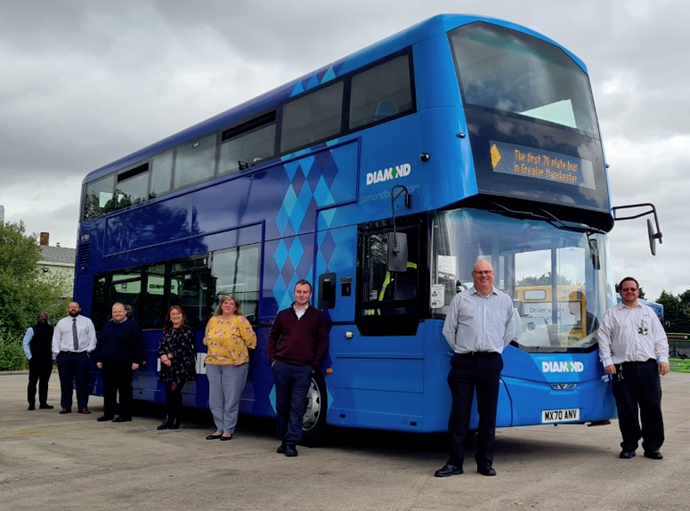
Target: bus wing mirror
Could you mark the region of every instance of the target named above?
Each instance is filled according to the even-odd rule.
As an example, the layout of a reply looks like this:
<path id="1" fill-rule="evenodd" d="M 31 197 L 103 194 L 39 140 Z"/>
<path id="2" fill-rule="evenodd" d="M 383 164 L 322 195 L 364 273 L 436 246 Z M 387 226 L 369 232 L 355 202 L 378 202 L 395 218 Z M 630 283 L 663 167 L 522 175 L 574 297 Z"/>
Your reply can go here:
<path id="1" fill-rule="evenodd" d="M 644 203 L 640 204 L 637 204 L 613 207 L 612 210 L 614 217 L 614 221 L 627 220 L 639 218 L 645 216 L 650 215 L 655 219 L 653 224 L 649 218 L 647 221 L 648 235 L 651 253 L 654 257 L 656 254 L 656 240 L 658 240 L 661 245 L 663 242 L 663 236 L 661 232 L 658 217 L 655 206 L 650 203 Z M 647 210 L 640 213 L 624 216 L 618 215 L 619 211 L 626 209 L 634 209 L 637 208 L 644 208 Z"/>
<path id="2" fill-rule="evenodd" d="M 407 272 L 408 252 L 407 236 L 406 233 L 395 232 L 393 233 L 388 233 L 387 248 L 387 270 L 390 272 Z"/>
<path id="3" fill-rule="evenodd" d="M 588 241 L 589 247 L 590 257 L 592 264 L 594 270 L 601 270 L 601 264 L 599 254 L 599 248 L 598 244 L 597 239 L 593 238 L 589 238 Z"/>
<path id="4" fill-rule="evenodd" d="M 656 240 L 658 236 L 654 231 L 654 227 L 650 219 L 647 219 L 647 225 L 648 235 L 650 250 L 653 256 L 657 255 L 656 254 Z"/>

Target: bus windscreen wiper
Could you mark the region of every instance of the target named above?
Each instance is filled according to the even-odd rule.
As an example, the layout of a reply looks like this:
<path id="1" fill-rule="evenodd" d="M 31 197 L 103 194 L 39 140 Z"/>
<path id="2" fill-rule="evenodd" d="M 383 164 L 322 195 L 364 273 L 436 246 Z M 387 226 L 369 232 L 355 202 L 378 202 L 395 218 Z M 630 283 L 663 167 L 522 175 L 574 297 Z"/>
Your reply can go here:
<path id="1" fill-rule="evenodd" d="M 606 234 L 603 230 L 583 224 L 565 221 L 560 219 L 552 213 L 542 208 L 537 209 L 540 212 L 532 211 L 526 211 L 514 210 L 496 202 L 491 201 L 491 204 L 500 209 L 491 211 L 493 212 L 520 219 L 529 219 L 545 221 L 556 228 L 575 232 L 586 233 L 587 235 L 595 233 Z"/>

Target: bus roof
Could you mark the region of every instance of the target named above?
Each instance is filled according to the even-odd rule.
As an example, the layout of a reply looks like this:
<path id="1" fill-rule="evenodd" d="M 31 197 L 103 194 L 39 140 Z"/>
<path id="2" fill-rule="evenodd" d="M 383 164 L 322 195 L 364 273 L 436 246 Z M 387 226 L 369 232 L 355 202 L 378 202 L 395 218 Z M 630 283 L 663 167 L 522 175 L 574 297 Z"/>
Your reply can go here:
<path id="1" fill-rule="evenodd" d="M 83 184 L 94 181 L 113 172 L 174 148 L 186 142 L 262 112 L 269 108 L 326 82 L 416 44 L 439 36 L 462 25 L 482 21 L 517 30 L 550 43 L 560 48 L 568 55 L 587 73 L 586 67 L 582 60 L 553 40 L 526 27 L 502 20 L 474 15 L 456 14 L 439 14 L 390 36 L 363 49 L 234 107 L 90 172 L 84 179 Z"/>

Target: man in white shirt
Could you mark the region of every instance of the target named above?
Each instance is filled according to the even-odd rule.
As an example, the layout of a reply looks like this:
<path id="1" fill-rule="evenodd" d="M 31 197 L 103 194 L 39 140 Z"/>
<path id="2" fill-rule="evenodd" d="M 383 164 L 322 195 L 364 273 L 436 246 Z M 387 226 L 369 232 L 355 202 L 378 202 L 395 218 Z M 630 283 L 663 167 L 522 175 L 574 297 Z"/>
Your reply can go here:
<path id="1" fill-rule="evenodd" d="M 61 414 L 71 413 L 73 388 L 76 387 L 78 407 L 78 413 L 87 414 L 91 413 L 88 409 L 89 355 L 96 347 L 97 342 L 94 325 L 90 319 L 80 315 L 81 308 L 77 302 L 71 302 L 68 306 L 68 317 L 61 319 L 54 328 L 52 343 L 52 352 L 56 357 L 61 388 Z"/>
<path id="2" fill-rule="evenodd" d="M 487 476 L 495 476 L 496 472 L 492 465 L 495 439 L 496 416 L 500 383 L 500 374 L 503 367 L 502 351 L 516 335 L 516 316 L 512 300 L 509 296 L 493 287 L 494 273 L 491 263 L 485 259 L 475 262 L 472 273 L 474 286 L 456 295 L 451 302 L 445 321 L 443 331 L 444 336 L 455 353 L 452 358 L 448 381 L 452 397 L 452 404 L 449 422 L 450 445 L 448 462 L 440 469 L 434 472 L 436 477 L 446 477 L 463 473 L 464 441 L 468 431 L 474 392 L 476 388 L 479 419 L 478 430 L 478 445 L 475 457 L 478 473 Z"/>
<path id="3" fill-rule="evenodd" d="M 619 417 L 619 425 L 622 436 L 620 459 L 633 458 L 641 438 L 645 457 L 657 460 L 664 459 L 659 450 L 664 441 L 664 431 L 661 407 L 661 388 L 660 377 L 669 372 L 667 338 L 659 319 L 651 308 L 639 302 L 639 283 L 633 277 L 626 277 L 620 283 L 621 303 L 611 308 L 604 314 L 599 330 L 600 359 L 606 373 L 613 377 L 613 390 Z"/>

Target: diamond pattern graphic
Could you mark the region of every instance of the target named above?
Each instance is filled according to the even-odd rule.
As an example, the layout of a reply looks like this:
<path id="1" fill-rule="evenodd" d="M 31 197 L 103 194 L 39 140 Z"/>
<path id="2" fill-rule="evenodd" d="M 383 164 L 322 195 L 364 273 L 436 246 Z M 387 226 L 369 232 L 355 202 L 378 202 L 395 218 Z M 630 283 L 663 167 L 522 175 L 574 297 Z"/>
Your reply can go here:
<path id="1" fill-rule="evenodd" d="M 329 263 L 336 248 L 336 244 L 331 233 L 327 232 L 323 240 L 320 245 L 320 252 L 323 256 L 327 265 Z"/>
<path id="2" fill-rule="evenodd" d="M 318 182 L 318 183 L 314 192 L 314 197 L 318 206 L 320 207 L 332 204 L 335 202 L 328 186 L 325 181 L 323 177 L 321 177 Z"/>
<path id="3" fill-rule="evenodd" d="M 294 154 L 289 158 L 284 158 L 283 171 L 280 182 L 283 192 L 282 204 L 274 221 L 281 238 L 276 247 L 273 259 L 276 265 L 275 282 L 272 287 L 273 295 L 280 310 L 288 306 L 293 302 L 292 290 L 296 281 L 302 278 L 313 279 L 313 265 L 315 261 L 320 271 L 326 268 L 337 248 L 337 244 L 330 232 L 317 236 L 320 240 L 315 260 L 313 243 L 310 235 L 315 229 L 314 222 L 318 215 L 320 228 L 330 226 L 336 216 L 337 208 L 322 210 L 317 216 L 317 210 L 354 197 L 354 177 L 345 175 L 341 170 L 353 167 L 357 151 L 357 145 L 332 147 L 321 143 L 319 146 L 300 152 L 304 157 Z M 327 69 L 321 79 L 325 79 L 336 70 Z"/>
<path id="4" fill-rule="evenodd" d="M 316 73 L 311 76 L 311 77 L 308 82 L 306 88 L 307 90 L 315 87 L 321 84 L 318 77 Z"/>
<path id="5" fill-rule="evenodd" d="M 308 176 L 314 164 L 315 160 L 314 156 L 310 156 L 300 160 L 300 166 L 305 177 Z"/>
<path id="6" fill-rule="evenodd" d="M 288 251 L 285 245 L 284 240 L 281 240 L 275 253 L 274 258 L 279 269 L 283 269 L 282 268 L 288 256 Z"/>
<path id="7" fill-rule="evenodd" d="M 294 176 L 291 183 L 295 193 L 298 195 L 302 192 L 302 187 L 306 181 L 303 172 L 299 170 Z"/>
<path id="8" fill-rule="evenodd" d="M 299 238 L 295 238 L 291 248 L 289 252 L 289 256 L 292 263 L 295 268 L 297 267 L 301 259 L 304 254 L 304 250 L 300 242 Z"/>

